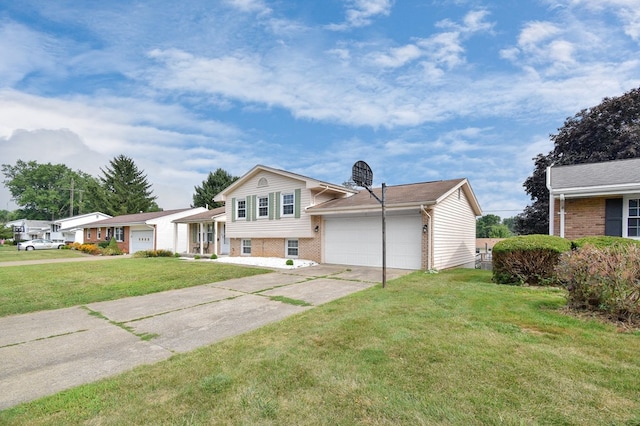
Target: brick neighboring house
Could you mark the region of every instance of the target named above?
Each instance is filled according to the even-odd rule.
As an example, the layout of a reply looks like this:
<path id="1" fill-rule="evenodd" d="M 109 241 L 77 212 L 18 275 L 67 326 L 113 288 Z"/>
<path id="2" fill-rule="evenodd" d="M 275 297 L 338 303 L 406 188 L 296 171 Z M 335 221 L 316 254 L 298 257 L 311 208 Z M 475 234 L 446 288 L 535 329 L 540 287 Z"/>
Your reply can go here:
<path id="1" fill-rule="evenodd" d="M 589 236 L 619 236 L 629 238 L 640 239 L 640 158 L 595 163 L 563 166 L 552 166 L 547 169 L 547 186 L 550 195 L 549 210 L 549 234 L 571 239 Z"/>
<path id="2" fill-rule="evenodd" d="M 205 207 L 192 208 L 123 215 L 81 225 L 84 230 L 84 243 L 97 243 L 115 238 L 120 249 L 127 253 L 133 253 L 146 250 L 166 250 L 177 252 L 182 247 L 186 247 L 188 236 L 188 228 L 186 224 L 174 223 L 174 220 L 206 211 Z"/>
<path id="3" fill-rule="evenodd" d="M 381 267 L 382 238 L 381 233 L 381 205 L 365 190 L 359 191 L 281 170 L 258 165 L 216 196 L 213 200 L 225 202 L 226 222 L 226 236 L 230 238 L 230 256 L 297 257 L 324 263 Z M 475 219 L 482 213 L 469 183 L 465 178 L 441 181 L 388 186 L 386 192 L 387 267 L 403 269 L 444 269 L 459 266 L 475 267 Z M 373 190 L 380 197 L 380 187 Z"/>

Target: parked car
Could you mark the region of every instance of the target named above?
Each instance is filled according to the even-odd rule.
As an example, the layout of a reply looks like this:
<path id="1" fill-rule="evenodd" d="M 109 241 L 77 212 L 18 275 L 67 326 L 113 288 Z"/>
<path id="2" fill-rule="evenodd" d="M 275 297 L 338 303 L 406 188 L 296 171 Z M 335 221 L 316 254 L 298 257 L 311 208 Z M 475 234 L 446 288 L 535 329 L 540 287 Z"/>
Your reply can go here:
<path id="1" fill-rule="evenodd" d="M 60 242 L 54 242 L 50 240 L 44 239 L 34 239 L 29 241 L 19 242 L 17 246 L 18 250 L 24 250 L 28 251 L 32 250 L 51 249 L 59 249 L 65 246 L 65 244 Z"/>

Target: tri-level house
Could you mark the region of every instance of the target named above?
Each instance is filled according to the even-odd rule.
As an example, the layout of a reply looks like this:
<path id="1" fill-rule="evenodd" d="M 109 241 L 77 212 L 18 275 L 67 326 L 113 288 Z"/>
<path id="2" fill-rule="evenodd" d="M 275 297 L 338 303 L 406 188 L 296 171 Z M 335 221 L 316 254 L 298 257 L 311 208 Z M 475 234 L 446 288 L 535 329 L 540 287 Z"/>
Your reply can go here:
<path id="1" fill-rule="evenodd" d="M 382 266 L 382 216 L 380 203 L 365 190 L 361 191 L 303 176 L 298 174 L 261 165 L 257 165 L 213 199 L 225 203 L 226 236 L 229 240 L 229 255 L 234 256 L 252 256 L 302 258 L 324 263 L 370 266 Z M 388 186 L 385 194 L 387 267 L 405 269 L 442 269 L 460 266 L 473 267 L 475 262 L 475 218 L 481 215 L 481 210 L 467 178 L 441 181 Z M 380 187 L 373 190 L 380 197 Z"/>

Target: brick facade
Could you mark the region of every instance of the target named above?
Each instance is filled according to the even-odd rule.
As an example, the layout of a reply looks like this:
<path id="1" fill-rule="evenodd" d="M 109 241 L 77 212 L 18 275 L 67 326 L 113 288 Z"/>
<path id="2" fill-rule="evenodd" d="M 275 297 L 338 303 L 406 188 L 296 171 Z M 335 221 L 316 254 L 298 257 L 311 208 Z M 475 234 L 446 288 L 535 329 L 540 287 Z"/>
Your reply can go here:
<path id="1" fill-rule="evenodd" d="M 594 198 L 565 199 L 565 224 L 564 237 L 568 239 L 575 239 L 587 236 L 605 236 L 605 212 L 606 198 L 602 197 L 596 197 Z M 560 201 L 556 199 L 555 203 L 554 226 L 554 235 L 560 236 Z"/>
<path id="2" fill-rule="evenodd" d="M 269 257 L 286 258 L 286 239 L 282 238 L 251 238 L 251 257 Z M 310 260 L 321 263 L 321 238 L 318 236 L 313 238 L 298 238 L 299 251 L 298 258 L 303 259 Z M 241 256 L 241 243 L 242 239 L 233 237 L 230 241 L 230 256 Z"/>
<path id="3" fill-rule="evenodd" d="M 111 234 L 108 234 L 113 236 L 114 228 L 100 227 L 102 228 L 86 228 L 84 231 L 84 243 L 89 244 L 97 244 L 104 241 L 108 241 L 107 240 L 108 231 Z M 117 243 L 120 250 L 121 250 L 125 253 L 129 253 L 129 243 L 130 227 L 124 227 L 124 241 Z"/>

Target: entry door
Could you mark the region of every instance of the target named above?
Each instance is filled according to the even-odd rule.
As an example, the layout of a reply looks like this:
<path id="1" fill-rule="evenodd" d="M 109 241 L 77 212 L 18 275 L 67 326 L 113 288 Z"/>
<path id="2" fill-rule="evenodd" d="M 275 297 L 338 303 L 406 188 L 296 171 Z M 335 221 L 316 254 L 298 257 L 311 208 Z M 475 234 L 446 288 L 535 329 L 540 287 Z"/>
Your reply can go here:
<path id="1" fill-rule="evenodd" d="M 227 255 L 229 254 L 230 248 L 230 242 L 226 235 L 226 225 L 227 224 L 223 223 L 220 226 L 220 254 Z"/>

